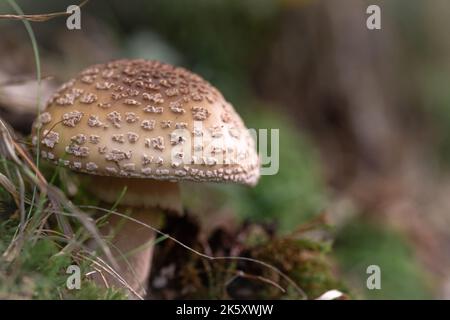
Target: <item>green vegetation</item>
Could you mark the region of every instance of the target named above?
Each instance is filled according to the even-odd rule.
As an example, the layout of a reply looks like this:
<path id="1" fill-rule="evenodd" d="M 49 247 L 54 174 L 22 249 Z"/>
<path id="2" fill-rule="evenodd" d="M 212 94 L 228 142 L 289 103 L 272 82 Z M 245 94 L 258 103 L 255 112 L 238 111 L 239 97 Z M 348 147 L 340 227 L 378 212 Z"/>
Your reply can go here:
<path id="1" fill-rule="evenodd" d="M 124 299 L 125 295 L 119 291 L 111 289 L 106 289 L 98 287 L 84 277 L 82 279 L 80 290 L 76 289 L 71 290 L 67 289 L 66 282 L 69 275 L 66 272 L 68 265 L 80 264 L 82 275 L 87 270 L 89 265 L 83 260 L 74 261 L 72 255 L 62 251 L 61 243 L 43 232 L 40 237 L 28 240 L 13 261 L 8 261 L 8 256 L 4 255 L 0 257 L 0 299 L 114 299 Z M 18 227 L 18 221 L 14 218 L 0 221 L 0 252 L 5 253 Z M 3 198 L 0 202 L 5 203 Z"/>
<path id="2" fill-rule="evenodd" d="M 411 247 L 402 236 L 393 230 L 374 223 L 364 222 L 360 220 L 353 220 L 340 232 L 336 240 L 335 251 L 342 273 L 360 298 L 379 299 L 431 299 L 431 289 L 426 274 L 414 256 Z M 366 280 L 369 276 L 365 271 L 369 265 L 378 265 L 381 270 L 381 290 L 369 290 L 366 286 Z"/>

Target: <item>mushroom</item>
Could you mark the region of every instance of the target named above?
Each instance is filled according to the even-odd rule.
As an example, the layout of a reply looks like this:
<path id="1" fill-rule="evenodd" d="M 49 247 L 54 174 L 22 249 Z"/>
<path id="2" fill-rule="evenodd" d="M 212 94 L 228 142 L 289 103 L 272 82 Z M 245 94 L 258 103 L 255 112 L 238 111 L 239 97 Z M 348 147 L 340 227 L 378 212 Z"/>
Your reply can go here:
<path id="1" fill-rule="evenodd" d="M 120 60 L 91 66 L 63 85 L 49 101 L 44 111 L 33 125 L 40 128 L 40 136 L 33 139 L 35 144 L 40 143 L 41 156 L 58 165 L 67 167 L 86 176 L 89 190 L 106 205 L 115 203 L 126 186 L 126 192 L 120 200 L 120 211 L 129 213 L 132 218 L 153 226 L 158 226 L 166 211 L 181 212 L 182 208 L 178 182 L 186 180 L 205 182 L 232 182 L 252 186 L 257 183 L 259 176 L 259 161 L 254 142 L 243 122 L 230 103 L 226 101 L 219 91 L 201 77 L 182 68 L 155 61 L 139 60 Z M 137 223 L 112 214 L 106 217 L 107 223 L 100 231 L 104 236 L 111 235 L 112 250 L 116 255 L 122 278 L 137 292 L 144 292 L 150 271 L 155 232 Z M 105 276 L 110 285 L 124 286 L 113 278 Z"/>

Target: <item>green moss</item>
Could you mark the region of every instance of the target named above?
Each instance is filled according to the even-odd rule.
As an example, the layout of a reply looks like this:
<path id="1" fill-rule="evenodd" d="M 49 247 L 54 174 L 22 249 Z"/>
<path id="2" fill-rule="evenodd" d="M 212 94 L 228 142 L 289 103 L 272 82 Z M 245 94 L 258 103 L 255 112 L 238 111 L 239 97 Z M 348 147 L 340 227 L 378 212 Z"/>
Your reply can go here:
<path id="1" fill-rule="evenodd" d="M 262 260 L 275 266 L 292 279 L 306 294 L 309 299 L 313 299 L 330 290 L 336 289 L 348 293 L 347 288 L 333 275 L 331 265 L 327 255 L 330 251 L 330 247 L 328 243 L 304 239 L 297 239 L 289 237 L 273 238 L 269 243 L 257 247 L 252 250 L 252 257 Z M 292 290 L 282 296 L 274 295 L 277 291 L 271 290 L 265 298 L 298 298 L 298 293 Z M 265 272 L 265 276 L 270 277 L 269 272 Z"/>
<path id="2" fill-rule="evenodd" d="M 336 241 L 335 253 L 344 276 L 359 294 L 361 298 L 378 299 L 424 299 L 431 298 L 431 291 L 424 271 L 414 256 L 412 249 L 401 235 L 394 231 L 376 224 L 358 221 L 351 221 L 344 229 L 340 231 Z M 378 265 L 381 270 L 381 290 L 369 290 L 366 286 L 366 281 L 369 276 L 365 271 L 369 265 Z"/>

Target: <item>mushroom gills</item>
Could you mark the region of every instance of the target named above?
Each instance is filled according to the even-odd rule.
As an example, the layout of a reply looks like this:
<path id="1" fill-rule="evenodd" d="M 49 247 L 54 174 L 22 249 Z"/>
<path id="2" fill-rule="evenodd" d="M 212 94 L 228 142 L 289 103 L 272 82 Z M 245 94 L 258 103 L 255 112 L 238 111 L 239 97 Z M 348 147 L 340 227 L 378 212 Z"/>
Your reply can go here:
<path id="1" fill-rule="evenodd" d="M 148 208 L 158 208 L 182 214 L 182 205 L 179 184 L 178 182 L 160 181 L 151 179 L 133 178 L 125 178 L 102 176 L 86 177 L 87 181 L 86 185 L 87 189 L 99 199 L 107 203 L 113 204 L 120 200 L 119 205 Z"/>

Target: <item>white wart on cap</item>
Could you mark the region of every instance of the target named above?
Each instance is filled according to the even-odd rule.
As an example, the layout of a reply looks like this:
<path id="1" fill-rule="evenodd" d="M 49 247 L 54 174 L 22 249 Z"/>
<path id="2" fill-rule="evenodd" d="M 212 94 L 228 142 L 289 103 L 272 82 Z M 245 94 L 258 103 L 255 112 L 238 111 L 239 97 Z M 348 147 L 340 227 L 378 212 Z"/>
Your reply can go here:
<path id="1" fill-rule="evenodd" d="M 253 186 L 259 178 L 259 161 L 254 141 L 237 113 L 216 88 L 200 77 L 184 69 L 155 61 L 137 60 L 119 60 L 110 63 L 92 66 L 62 86 L 49 102 L 46 109 L 34 125 L 40 127 L 40 138 L 34 137 L 34 143 L 40 143 L 41 156 L 76 171 L 97 175 L 179 181 L 184 180 L 226 182 L 234 182 Z"/>

